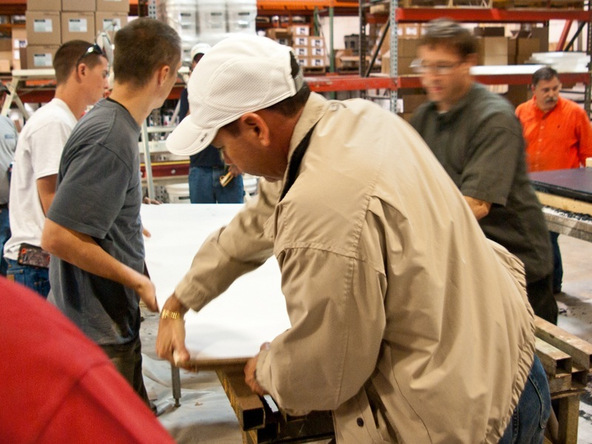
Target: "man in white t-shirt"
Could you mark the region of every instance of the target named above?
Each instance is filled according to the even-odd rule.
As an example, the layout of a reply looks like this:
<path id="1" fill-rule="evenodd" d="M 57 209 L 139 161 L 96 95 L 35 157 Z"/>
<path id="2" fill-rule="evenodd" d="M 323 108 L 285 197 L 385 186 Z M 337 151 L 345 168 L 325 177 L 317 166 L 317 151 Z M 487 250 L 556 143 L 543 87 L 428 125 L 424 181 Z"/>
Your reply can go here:
<path id="1" fill-rule="evenodd" d="M 80 40 L 72 40 L 61 45 L 55 55 L 53 65 L 56 77 L 56 91 L 53 100 L 34 113 L 24 127 L 17 144 L 10 188 L 10 223 L 12 235 L 4 247 L 4 258 L 7 268 L 6 272 L 8 279 L 16 281 L 36 291 L 46 297 L 49 291 L 48 267 L 49 255 L 40 248 L 40 239 L 46 214 L 55 194 L 57 174 L 62 151 L 71 132 L 88 107 L 102 98 L 108 86 L 109 63 L 99 45 Z"/>
<path id="2" fill-rule="evenodd" d="M 17 131 L 11 119 L 5 116 L 0 116 L 0 275 L 6 275 L 2 252 L 4 245 L 10 236 L 9 216 L 8 211 L 10 166 L 13 160 L 17 141 Z M 8 90 L 0 81 L 0 108 L 3 104 Z"/>

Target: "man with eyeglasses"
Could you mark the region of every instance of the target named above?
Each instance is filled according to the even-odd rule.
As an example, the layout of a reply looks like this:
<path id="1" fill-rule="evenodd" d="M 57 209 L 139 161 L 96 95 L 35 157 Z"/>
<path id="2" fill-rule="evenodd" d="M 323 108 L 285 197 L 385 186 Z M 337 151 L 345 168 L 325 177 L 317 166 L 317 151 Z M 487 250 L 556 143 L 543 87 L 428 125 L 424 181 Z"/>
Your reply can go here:
<path id="1" fill-rule="evenodd" d="M 53 62 L 56 80 L 55 98 L 35 112 L 24 126 L 17 144 L 10 188 L 10 224 L 12 233 L 4 248 L 4 258 L 6 262 L 8 279 L 21 283 L 46 297 L 49 291 L 49 280 L 48 276 L 49 254 L 41 249 L 41 235 L 46 215 L 54 196 L 59 162 L 66 141 L 77 122 L 89 107 L 102 98 L 108 87 L 108 60 L 96 46 L 81 40 L 74 40 L 62 44 L 56 53 Z"/>
<path id="2" fill-rule="evenodd" d="M 48 298 L 89 337 L 98 343 L 140 397 L 150 405 L 143 380 L 140 335 L 140 298 L 151 311 L 157 311 L 155 289 L 145 270 L 141 217 L 142 189 L 138 143 L 142 124 L 153 110 L 163 105 L 176 81 L 181 59 L 181 42 L 177 33 L 165 23 L 150 18 L 140 18 L 132 21 L 115 34 L 113 63 L 114 83 L 110 97 L 100 101 L 81 119 L 66 143 L 59 168 L 56 195 L 48 213 L 42 236 L 42 246 L 52 254 L 50 268 L 51 293 Z"/>
<path id="3" fill-rule="evenodd" d="M 419 73 L 429 100 L 414 113 L 411 123 L 423 138 L 460 190 L 487 237 L 501 244 L 518 257 L 525 264 L 528 297 L 536 315 L 553 323 L 557 322 L 558 310 L 552 289 L 552 254 L 546 225 L 540 204 L 527 176 L 524 155 L 525 144 L 521 126 L 510 103 L 474 81 L 469 70 L 477 63 L 477 41 L 468 30 L 448 19 L 438 19 L 429 23 L 418 47 L 419 59 L 412 64 Z"/>

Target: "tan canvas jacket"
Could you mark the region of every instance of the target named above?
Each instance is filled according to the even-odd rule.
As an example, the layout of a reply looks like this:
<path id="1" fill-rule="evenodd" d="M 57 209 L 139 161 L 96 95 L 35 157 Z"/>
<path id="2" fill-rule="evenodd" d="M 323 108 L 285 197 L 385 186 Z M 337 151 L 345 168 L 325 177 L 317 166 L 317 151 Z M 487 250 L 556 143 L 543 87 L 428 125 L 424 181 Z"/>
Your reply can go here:
<path id="1" fill-rule="evenodd" d="M 258 200 L 250 203 L 227 227 L 214 234 L 196 255 L 192 268 L 175 291 L 183 302 L 196 310 L 223 291 L 236 277 L 259 266 L 273 251 L 281 268 L 282 284 L 292 328 L 273 340 L 270 350 L 260 353 L 256 377 L 282 407 L 295 413 L 317 410 L 333 410 L 338 443 L 461 443 L 498 442 L 517 403 L 533 361 L 534 348 L 533 315 L 526 298 L 522 263 L 502 248 L 487 240 L 459 192 L 415 131 L 402 120 L 363 100 L 332 102 L 312 94 L 294 131 L 291 146 L 292 151 L 312 126 L 316 126 L 295 183 L 285 197 L 275 206 L 280 185 L 264 184 Z"/>

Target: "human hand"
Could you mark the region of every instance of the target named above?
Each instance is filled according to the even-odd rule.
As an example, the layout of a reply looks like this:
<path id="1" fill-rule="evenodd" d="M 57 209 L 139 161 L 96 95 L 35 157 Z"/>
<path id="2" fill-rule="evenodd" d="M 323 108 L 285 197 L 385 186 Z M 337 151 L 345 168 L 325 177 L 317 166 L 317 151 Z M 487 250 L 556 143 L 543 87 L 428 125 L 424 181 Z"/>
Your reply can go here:
<path id="1" fill-rule="evenodd" d="M 179 318 L 161 316 L 159 323 L 156 345 L 156 349 L 158 356 L 169 361 L 176 366 L 181 367 L 191 358 L 185 346 L 185 325 L 183 315 L 186 310 L 179 302 L 173 294 L 165 303 L 163 307 L 163 314 L 165 309 L 170 313 L 180 313 Z"/>
<path id="2" fill-rule="evenodd" d="M 163 203 L 162 202 L 158 200 L 149 198 L 148 196 L 145 196 L 142 201 L 145 204 L 159 205 Z"/>
<path id="3" fill-rule="evenodd" d="M 229 164 L 229 172 L 231 172 L 234 178 L 235 177 L 236 177 L 243 173 L 241 171 L 236 165 L 231 164 L 230 166 Z"/>
<path id="4" fill-rule="evenodd" d="M 158 312 L 158 303 L 157 303 L 155 287 L 153 283 L 148 276 L 144 275 L 140 275 L 139 283 L 134 289 L 149 310 L 153 312 Z"/>
<path id="5" fill-rule="evenodd" d="M 258 353 L 255 357 L 249 359 L 246 364 L 244 368 L 245 378 L 245 383 L 250 387 L 252 391 L 260 396 L 264 396 L 268 392 L 257 382 L 256 375 L 256 368 L 259 355 Z M 267 342 L 260 347 L 260 350 L 268 350 L 271 343 Z"/>

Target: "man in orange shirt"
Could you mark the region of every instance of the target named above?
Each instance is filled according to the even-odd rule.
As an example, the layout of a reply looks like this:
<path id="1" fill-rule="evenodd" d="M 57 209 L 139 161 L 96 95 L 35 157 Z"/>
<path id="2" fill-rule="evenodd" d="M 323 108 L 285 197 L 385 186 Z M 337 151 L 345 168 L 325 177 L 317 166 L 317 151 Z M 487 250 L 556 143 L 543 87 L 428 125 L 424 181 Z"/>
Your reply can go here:
<path id="1" fill-rule="evenodd" d="M 583 108 L 572 101 L 559 96 L 561 85 L 557 71 L 550 67 L 544 67 L 539 69 L 533 74 L 531 88 L 533 95 L 532 99 L 518 106 L 516 113 L 522 124 L 524 136 L 526 140 L 527 167 L 529 172 L 561 169 L 578 168 L 584 165 L 586 157 L 592 157 L 592 129 L 589 118 Z M 558 233 L 550 232 L 554 255 L 553 289 L 558 294 L 561 290 L 563 271 L 561 257 L 558 242 Z"/>

